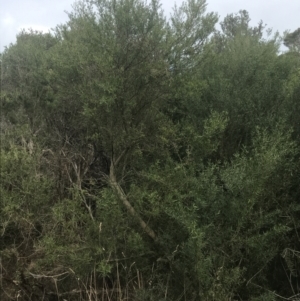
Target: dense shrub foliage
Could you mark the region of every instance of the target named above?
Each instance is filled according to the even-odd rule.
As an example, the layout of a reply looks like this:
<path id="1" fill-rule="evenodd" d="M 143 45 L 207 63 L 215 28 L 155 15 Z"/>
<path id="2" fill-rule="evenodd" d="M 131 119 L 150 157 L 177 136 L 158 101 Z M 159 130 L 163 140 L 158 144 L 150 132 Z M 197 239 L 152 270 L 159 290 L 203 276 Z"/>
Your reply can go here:
<path id="1" fill-rule="evenodd" d="M 166 18 L 156 0 L 146 3 L 140 0 L 83 0 L 75 5 L 67 23 L 60 25 L 50 34 L 24 30 L 17 37 L 17 42 L 7 47 L 1 55 L 1 172 L 0 179 L 1 209 L 0 214 L 1 300 L 168 300 L 172 301 L 195 300 L 219 301 L 230 300 L 296 300 L 300 292 L 300 162 L 300 75 L 299 30 L 286 35 L 284 42 L 289 48 L 288 53 L 280 54 L 281 36 L 268 34 L 261 24 L 251 28 L 249 14 L 245 11 L 227 16 L 221 23 L 221 32 L 215 29 L 218 19 L 216 13 L 207 13 L 205 0 L 189 0 L 180 7 L 175 8 L 170 18 Z"/>

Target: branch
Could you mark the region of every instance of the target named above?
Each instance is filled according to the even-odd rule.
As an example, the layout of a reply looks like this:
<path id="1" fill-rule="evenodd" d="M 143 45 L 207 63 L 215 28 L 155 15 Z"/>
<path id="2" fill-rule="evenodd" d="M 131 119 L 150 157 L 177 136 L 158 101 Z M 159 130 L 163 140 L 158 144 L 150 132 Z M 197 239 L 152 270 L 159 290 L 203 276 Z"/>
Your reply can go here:
<path id="1" fill-rule="evenodd" d="M 128 200 L 126 195 L 123 190 L 117 182 L 116 179 L 113 162 L 112 162 L 110 167 L 109 182 L 110 185 L 116 193 L 122 202 L 125 207 L 126 207 L 128 211 L 133 217 L 137 219 L 139 223 L 142 228 L 147 234 L 149 236 L 154 240 L 156 240 L 156 235 L 155 233 L 137 213 L 134 208 Z"/>

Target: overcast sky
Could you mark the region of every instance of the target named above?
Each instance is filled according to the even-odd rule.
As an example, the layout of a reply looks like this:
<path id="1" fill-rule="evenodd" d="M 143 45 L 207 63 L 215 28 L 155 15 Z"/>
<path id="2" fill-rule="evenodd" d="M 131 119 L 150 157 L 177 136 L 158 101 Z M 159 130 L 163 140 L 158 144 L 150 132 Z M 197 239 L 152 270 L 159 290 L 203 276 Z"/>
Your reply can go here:
<path id="1" fill-rule="evenodd" d="M 74 0 L 0 0 L 0 52 L 11 43 L 15 42 L 16 34 L 23 28 L 31 28 L 48 32 L 49 29 L 53 28 L 58 24 L 66 22 L 68 18 L 65 11 L 71 11 Z M 287 30 L 293 31 L 300 27 L 300 0 L 268 0 L 207 0 L 207 11 L 213 11 L 218 13 L 221 20 L 229 13 L 235 13 L 242 9 L 246 9 L 249 13 L 253 25 L 257 24 L 261 19 L 270 28 L 281 33 Z M 173 0 L 160 0 L 167 15 L 171 12 L 175 1 Z M 183 0 L 177 0 L 176 3 L 179 5 Z"/>

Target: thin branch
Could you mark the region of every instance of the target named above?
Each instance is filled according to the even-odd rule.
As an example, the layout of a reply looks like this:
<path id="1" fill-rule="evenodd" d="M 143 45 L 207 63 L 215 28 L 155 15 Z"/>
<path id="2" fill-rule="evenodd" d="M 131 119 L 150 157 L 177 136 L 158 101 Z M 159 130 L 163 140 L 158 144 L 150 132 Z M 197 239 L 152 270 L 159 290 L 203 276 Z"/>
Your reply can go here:
<path id="1" fill-rule="evenodd" d="M 64 272 L 60 274 L 48 276 L 49 275 L 39 274 L 34 274 L 30 272 L 27 273 L 30 274 L 32 277 L 37 279 L 42 278 L 57 278 L 64 275 L 69 274 L 69 272 Z"/>

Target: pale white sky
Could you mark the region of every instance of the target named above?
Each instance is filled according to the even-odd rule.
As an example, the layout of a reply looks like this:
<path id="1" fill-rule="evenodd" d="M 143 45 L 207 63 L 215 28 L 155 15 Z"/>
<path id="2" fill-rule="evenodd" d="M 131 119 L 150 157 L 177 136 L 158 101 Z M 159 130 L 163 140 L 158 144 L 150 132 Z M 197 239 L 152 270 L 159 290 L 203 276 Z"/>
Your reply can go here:
<path id="1" fill-rule="evenodd" d="M 58 24 L 66 22 L 68 18 L 64 11 L 71 11 L 74 0 L 0 0 L 0 53 L 6 45 L 7 46 L 15 41 L 16 34 L 23 28 L 31 28 L 47 32 L 50 28 L 54 28 Z M 217 12 L 220 16 L 221 21 L 228 13 L 236 13 L 241 9 L 246 9 L 249 13 L 253 25 L 257 24 L 261 19 L 270 28 L 281 33 L 286 30 L 293 31 L 300 27 L 300 0 L 242 0 L 207 0 L 207 11 Z M 174 0 L 160 0 L 167 15 L 171 12 L 175 2 Z M 176 2 L 179 6 L 183 0 L 177 0 Z"/>

